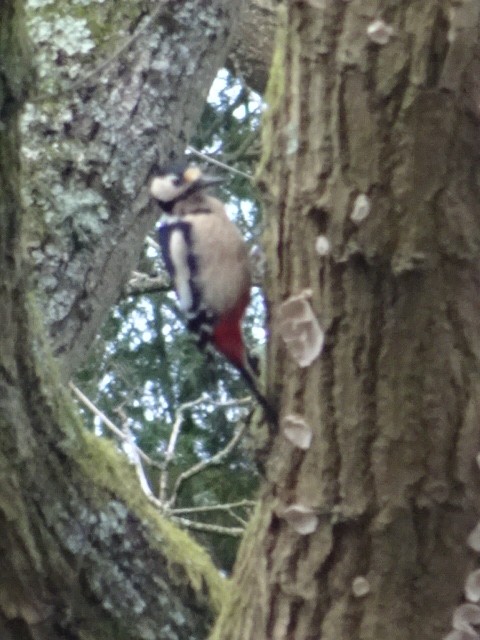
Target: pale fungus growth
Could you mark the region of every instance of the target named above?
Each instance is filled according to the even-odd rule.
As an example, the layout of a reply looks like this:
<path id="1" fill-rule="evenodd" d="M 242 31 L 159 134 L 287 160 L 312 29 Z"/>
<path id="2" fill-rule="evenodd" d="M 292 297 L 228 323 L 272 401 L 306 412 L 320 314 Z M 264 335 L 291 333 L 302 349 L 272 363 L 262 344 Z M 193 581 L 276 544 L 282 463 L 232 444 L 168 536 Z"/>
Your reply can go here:
<path id="1" fill-rule="evenodd" d="M 312 438 L 312 429 L 302 416 L 292 414 L 284 416 L 281 421 L 281 427 L 283 434 L 292 444 L 301 449 L 306 450 L 310 447 Z"/>
<path id="2" fill-rule="evenodd" d="M 298 124 L 291 121 L 286 126 L 284 130 L 286 137 L 287 141 L 286 150 L 287 155 L 292 155 L 297 153 L 299 147 Z"/>
<path id="3" fill-rule="evenodd" d="M 359 194 L 355 200 L 352 211 L 350 217 L 353 222 L 357 223 L 361 222 L 368 217 L 371 209 L 371 202 L 369 198 L 366 194 Z"/>
<path id="4" fill-rule="evenodd" d="M 457 12 L 454 7 L 450 7 L 448 12 L 449 22 L 449 28 L 447 34 L 447 41 L 451 44 L 456 40 L 458 35 L 457 20 Z"/>
<path id="5" fill-rule="evenodd" d="M 480 601 L 480 569 L 477 569 L 469 574 L 466 581 L 465 586 L 465 596 L 468 601 L 476 603 Z"/>
<path id="6" fill-rule="evenodd" d="M 480 521 L 469 535 L 467 539 L 467 543 L 469 547 L 478 552 L 480 552 Z"/>
<path id="7" fill-rule="evenodd" d="M 324 342 L 324 333 L 319 324 L 307 299 L 309 292 L 305 291 L 300 294 L 289 298 L 280 305 L 277 312 L 277 323 L 279 331 L 291 356 L 300 367 L 308 367 L 321 352 Z"/>
<path id="8" fill-rule="evenodd" d="M 325 7 L 324 0 L 307 0 L 307 3 L 314 8 L 324 10 Z"/>
<path id="9" fill-rule="evenodd" d="M 381 19 L 377 19 L 371 22 L 367 28 L 367 36 L 370 40 L 376 44 L 383 45 L 387 44 L 393 34 L 394 30 L 392 26 L 387 24 Z"/>
<path id="10" fill-rule="evenodd" d="M 443 640 L 473 640 L 479 636 L 476 634 L 471 635 L 473 634 L 469 633 L 470 632 L 454 630 L 445 636 Z"/>
<path id="11" fill-rule="evenodd" d="M 370 591 L 370 585 L 367 579 L 363 576 L 356 576 L 352 582 L 352 591 L 354 596 L 358 598 L 366 596 Z"/>
<path id="12" fill-rule="evenodd" d="M 449 44 L 453 44 L 457 38 L 457 29 L 452 26 L 451 25 L 447 33 L 447 41 Z"/>
<path id="13" fill-rule="evenodd" d="M 328 238 L 324 235 L 319 235 L 316 239 L 315 246 L 315 250 L 318 255 L 324 257 L 330 253 L 330 242 Z"/>
<path id="14" fill-rule="evenodd" d="M 473 626 L 480 625 L 480 607 L 475 604 L 466 603 L 459 606 L 455 609 L 453 616 L 452 625 L 455 630 L 468 633 L 475 637 L 477 633 Z"/>
<path id="15" fill-rule="evenodd" d="M 318 523 L 318 518 L 313 509 L 300 504 L 293 504 L 277 515 L 285 519 L 294 530 L 301 535 L 308 535 L 312 533 L 317 529 Z"/>

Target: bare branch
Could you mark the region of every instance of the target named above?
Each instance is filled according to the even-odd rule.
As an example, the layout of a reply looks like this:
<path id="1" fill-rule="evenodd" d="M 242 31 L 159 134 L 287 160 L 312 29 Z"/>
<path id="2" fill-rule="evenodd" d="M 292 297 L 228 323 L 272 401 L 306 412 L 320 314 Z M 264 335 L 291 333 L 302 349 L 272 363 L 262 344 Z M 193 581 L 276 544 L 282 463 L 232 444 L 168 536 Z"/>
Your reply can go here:
<path id="1" fill-rule="evenodd" d="M 151 276 L 147 274 L 135 271 L 134 271 L 131 278 L 126 285 L 124 291 L 125 295 L 130 296 L 136 296 L 160 292 L 165 292 L 171 290 L 171 285 L 170 280 L 166 275 Z"/>
<path id="2" fill-rule="evenodd" d="M 230 453 L 238 443 L 246 429 L 246 423 L 242 423 L 239 428 L 235 431 L 234 435 L 227 445 L 220 451 L 209 459 L 201 461 L 178 476 L 168 503 L 169 508 L 175 501 L 177 495 L 182 483 L 194 475 L 202 471 L 209 466 L 220 464 Z"/>
<path id="3" fill-rule="evenodd" d="M 148 464 L 161 469 L 161 465 L 146 454 L 134 443 L 130 442 L 129 437 L 123 430 L 118 427 L 99 409 L 94 404 L 71 380 L 68 384 L 69 387 L 84 406 L 88 408 L 91 412 L 101 420 L 103 424 L 121 440 L 134 447 L 138 456 Z"/>
<path id="4" fill-rule="evenodd" d="M 207 505 L 199 507 L 181 508 L 173 509 L 169 512 L 173 514 L 171 515 L 176 515 L 190 513 L 194 513 L 214 511 L 221 511 L 244 507 L 246 508 L 253 507 L 257 504 L 256 501 L 250 500 L 245 499 L 234 503 L 223 504 L 217 505 Z"/>
<path id="5" fill-rule="evenodd" d="M 192 521 L 185 518 L 172 517 L 172 521 L 185 527 L 193 530 L 210 532 L 211 533 L 216 533 L 224 535 L 229 535 L 233 537 L 241 537 L 244 532 L 244 527 L 228 527 Z"/>
<path id="6" fill-rule="evenodd" d="M 160 246 L 158 242 L 150 235 L 145 236 L 145 244 L 146 244 L 157 251 L 158 253 L 160 250 Z"/>
<path id="7" fill-rule="evenodd" d="M 175 414 L 175 419 L 167 448 L 160 478 L 159 495 L 160 501 L 170 507 L 175 501 L 180 485 L 179 481 L 185 474 L 189 474 L 187 478 L 202 470 L 204 466 L 200 469 L 191 473 L 192 469 L 196 469 L 198 464 L 207 466 L 210 464 L 215 464 L 215 462 L 209 462 L 228 448 L 230 444 L 223 450 L 208 460 L 199 463 L 190 469 L 184 472 L 178 477 L 172 494 L 168 500 L 166 496 L 168 483 L 168 467 L 173 457 L 183 421 L 183 415 L 186 410 L 207 402 L 217 407 L 225 407 L 242 405 L 251 402 L 249 397 L 237 400 L 222 401 L 216 402 L 210 399 L 207 394 L 203 394 L 199 398 L 183 404 L 179 406 Z M 219 463 L 230 452 L 234 445 L 220 458 Z"/>
<path id="8" fill-rule="evenodd" d="M 233 520 L 234 520 L 239 523 L 240 523 L 241 526 L 245 528 L 247 526 L 248 522 L 249 521 L 244 518 L 243 518 L 230 509 L 228 509 L 227 512 Z"/>
<path id="9" fill-rule="evenodd" d="M 212 505 L 208 505 L 197 507 L 184 508 L 174 509 L 168 512 L 168 515 L 172 517 L 177 517 L 181 514 L 207 513 L 211 512 L 220 511 L 226 512 L 234 520 L 241 524 L 242 528 L 247 526 L 247 520 L 238 515 L 234 510 L 240 508 L 251 509 L 256 506 L 256 502 L 252 500 L 243 500 L 233 503 Z"/>
<path id="10" fill-rule="evenodd" d="M 186 519 L 180 518 L 174 514 L 219 511 L 226 511 L 243 526 L 247 523 L 233 511 L 234 508 L 255 506 L 253 501 L 245 500 L 234 503 L 222 505 L 212 505 L 174 510 L 170 508 L 175 501 L 182 483 L 186 480 L 209 466 L 221 463 L 229 454 L 237 444 L 244 432 L 246 427 L 245 423 L 238 428 L 226 447 L 210 458 L 195 465 L 181 474 L 177 479 L 171 496 L 167 500 L 168 478 L 168 468 L 174 456 L 183 421 L 185 411 L 205 403 L 210 403 L 217 407 L 224 407 L 236 406 L 250 403 L 251 399 L 247 397 L 237 400 L 213 401 L 205 394 L 194 400 L 183 404 L 178 408 L 163 462 L 159 463 L 152 459 L 137 446 L 128 424 L 128 418 L 121 408 L 116 410 L 122 421 L 122 429 L 115 425 L 73 382 L 69 382 L 69 387 L 77 398 L 111 431 L 122 441 L 126 456 L 135 468 L 142 490 L 149 500 L 158 508 L 165 512 L 184 526 L 194 529 L 238 536 L 243 529 L 233 528 L 197 523 L 193 523 Z M 142 461 L 161 470 L 160 476 L 159 499 L 153 494 L 143 468 Z"/>
<path id="11" fill-rule="evenodd" d="M 203 395 L 195 400 L 183 404 L 176 410 L 175 419 L 170 436 L 165 455 L 160 476 L 159 495 L 160 500 L 162 503 L 166 503 L 166 496 L 168 481 L 168 468 L 173 457 L 183 421 L 183 415 L 186 410 L 204 402 L 205 396 Z"/>
<path id="12" fill-rule="evenodd" d="M 129 419 L 124 411 L 122 405 L 116 409 L 116 412 L 122 421 L 122 430 L 125 438 L 124 443 L 124 450 L 131 463 L 134 465 L 141 488 L 147 497 L 158 506 L 161 507 L 161 503 L 154 495 L 151 489 L 143 468 L 140 454 L 140 450 L 136 444 L 132 433 L 129 426 Z"/>

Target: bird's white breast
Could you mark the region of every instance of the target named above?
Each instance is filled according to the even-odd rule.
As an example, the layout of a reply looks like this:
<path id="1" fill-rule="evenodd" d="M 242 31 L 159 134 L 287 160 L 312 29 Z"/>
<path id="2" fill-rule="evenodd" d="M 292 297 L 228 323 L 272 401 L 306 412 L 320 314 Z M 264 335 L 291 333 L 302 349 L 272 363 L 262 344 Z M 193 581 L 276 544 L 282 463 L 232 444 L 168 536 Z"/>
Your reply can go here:
<path id="1" fill-rule="evenodd" d="M 177 295 L 179 306 L 182 311 L 187 312 L 191 307 L 193 303 L 192 293 L 190 283 L 191 276 L 188 259 L 189 249 L 184 235 L 181 230 L 177 229 L 172 231 L 170 238 L 170 256 L 174 269 L 174 284 Z"/>

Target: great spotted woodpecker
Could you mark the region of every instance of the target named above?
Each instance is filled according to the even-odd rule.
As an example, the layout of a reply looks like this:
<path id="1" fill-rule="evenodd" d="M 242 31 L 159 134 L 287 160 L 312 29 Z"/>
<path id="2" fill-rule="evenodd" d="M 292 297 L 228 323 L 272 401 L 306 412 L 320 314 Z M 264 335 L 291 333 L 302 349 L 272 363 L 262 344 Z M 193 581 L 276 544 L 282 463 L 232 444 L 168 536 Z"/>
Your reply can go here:
<path id="1" fill-rule="evenodd" d="M 215 177 L 203 175 L 198 167 L 184 163 L 163 169 L 154 169 L 149 191 L 165 214 L 165 221 L 159 228 L 159 239 L 163 258 L 174 285 L 180 308 L 186 317 L 188 329 L 197 335 L 200 348 L 211 345 L 236 367 L 264 410 L 267 420 L 273 424 L 276 420 L 275 412 L 259 389 L 244 343 L 241 325 L 245 311 L 250 301 L 251 275 L 247 247 L 237 227 L 228 217 L 221 201 L 206 194 L 205 189 L 223 181 Z"/>

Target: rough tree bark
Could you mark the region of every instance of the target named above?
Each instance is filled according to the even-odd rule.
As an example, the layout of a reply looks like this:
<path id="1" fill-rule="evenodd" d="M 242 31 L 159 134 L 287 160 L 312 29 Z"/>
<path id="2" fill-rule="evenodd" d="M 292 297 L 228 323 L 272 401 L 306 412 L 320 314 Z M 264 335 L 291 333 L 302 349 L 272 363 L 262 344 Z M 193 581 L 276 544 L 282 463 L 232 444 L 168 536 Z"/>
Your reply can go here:
<path id="1" fill-rule="evenodd" d="M 267 84 L 273 49 L 277 20 L 276 4 L 274 0 L 248 0 L 244 4 L 232 38 L 231 50 L 227 60 L 227 66 L 233 74 L 241 77 L 250 88 L 263 95 Z"/>
<path id="2" fill-rule="evenodd" d="M 202 2 L 198 0 L 186 0 L 181 7 L 173 0 L 152 3 L 147 11 L 144 4 L 117 0 L 113 17 L 107 4 L 87 7 L 93 19 L 103 25 L 89 66 L 68 82 L 73 87 L 57 97 L 55 91 L 35 97 L 35 113 L 29 120 L 25 173 L 28 179 L 28 206 L 37 213 L 29 222 L 27 247 L 35 269 L 38 289 L 42 292 L 42 312 L 56 353 L 67 378 L 78 369 L 112 304 L 117 300 L 130 273 L 135 268 L 145 236 L 153 228 L 159 211 L 151 205 L 146 190 L 148 172 L 154 162 L 163 162 L 182 153 L 200 117 L 206 95 L 217 70 L 225 60 L 226 46 L 230 49 L 229 66 L 258 91 L 263 92 L 270 63 L 275 17 L 271 0 Z M 57 55 L 66 70 L 79 65 L 78 59 L 60 50 Z M 55 0 L 54 7 L 60 11 L 66 0 Z M 51 16 L 52 7 L 42 9 Z"/>
<path id="3" fill-rule="evenodd" d="M 147 193 L 148 173 L 155 162 L 163 163 L 182 154 L 200 117 L 209 87 L 227 55 L 230 36 L 243 2 L 188 0 L 180 4 L 174 0 L 151 3 L 148 13 L 143 4 L 135 5 L 128 1 L 114 3 L 119 19 L 100 13 L 98 19 L 108 20 L 100 31 L 104 38 L 111 37 L 107 50 L 100 43 L 91 69 L 85 69 L 71 84 L 74 88 L 58 98 L 49 94 L 35 97 L 38 112 L 29 124 L 28 138 L 36 135 L 37 143 L 26 164 L 31 184 L 30 207 L 38 213 L 28 226 L 28 249 L 37 274 L 38 287 L 43 292 L 43 314 L 57 355 L 67 378 L 79 367 L 112 304 L 117 300 L 132 269 L 136 266 L 146 234 L 152 230 L 158 217 L 158 208 L 152 205 Z M 110 33 L 114 29 L 138 29 L 139 37 L 132 37 L 131 31 L 116 40 Z M 108 10 L 109 4 L 105 3 L 97 11 Z M 78 64 L 74 57 L 65 66 Z M 38 151 L 42 140 L 46 150 Z"/>
<path id="4" fill-rule="evenodd" d="M 59 239 L 61 220 L 52 215 L 51 227 L 36 246 L 27 243 L 21 233 L 27 228 L 32 243 L 35 209 L 21 211 L 18 115 L 33 80 L 21 0 L 5 0 L 0 3 L 0 528 L 0 637 L 5 640 L 101 639 L 204 638 L 220 599 L 221 580 L 202 549 L 158 516 L 139 492 L 133 475 L 111 447 L 84 433 L 63 389 L 42 337 L 43 317 L 39 319 L 28 291 L 31 266 L 24 258 L 23 249 L 35 254 L 41 277 L 50 273 L 50 295 L 73 288 L 74 298 L 64 298 L 68 321 L 57 344 L 61 353 L 71 355 L 64 371 L 73 369 L 108 304 L 115 298 L 148 225 L 153 223 L 154 216 L 141 201 L 140 192 L 151 156 L 134 165 L 117 161 L 109 164 L 110 188 L 104 180 L 105 174 L 95 171 L 95 157 L 87 159 L 80 172 L 65 171 L 60 178 L 88 188 L 96 187 L 108 204 L 105 225 L 86 250 L 79 233 L 72 242 L 72 227 Z M 226 55 L 228 34 L 238 4 L 229 2 L 184 2 L 181 15 L 169 16 L 168 11 L 174 3 L 161 3 L 166 13 L 158 28 L 158 42 L 171 57 L 170 65 L 157 65 L 156 79 L 128 54 L 129 71 L 110 85 L 111 93 L 87 115 L 81 108 L 93 97 L 82 94 L 75 103 L 76 115 L 64 130 L 67 136 L 73 127 L 81 142 L 99 135 L 110 154 L 121 152 L 99 122 L 92 121 L 93 111 L 104 115 L 109 104 L 120 121 L 123 107 L 132 126 L 143 105 L 128 102 L 128 83 L 140 82 L 144 92 L 160 92 L 172 129 L 157 141 L 165 157 L 181 147 L 175 137 L 190 131 L 215 69 Z M 171 100 L 185 108 L 185 120 L 172 114 Z M 51 255 L 50 270 L 42 272 L 43 258 Z M 181 95 L 177 97 L 171 85 L 175 78 Z M 156 50 L 154 45 L 138 55 L 148 56 Z M 134 162 L 135 145 L 125 159 Z M 198 79 L 189 64 L 197 65 Z M 188 43 L 196 46 L 186 55 Z M 137 196 L 131 208 L 124 205 Z"/>
<path id="5" fill-rule="evenodd" d="M 232 594 L 212 637 L 224 640 L 266 638 L 270 640 L 437 639 L 449 631 L 453 609 L 462 601 L 464 578 L 478 560 L 466 541 L 479 516 L 480 473 L 474 459 L 480 448 L 480 187 L 478 164 L 480 148 L 479 6 L 477 1 L 400 2 L 359 0 L 311 2 L 286 1 L 270 79 L 264 162 L 260 180 L 267 201 L 268 287 L 273 319 L 269 353 L 272 395 L 279 396 L 282 417 L 295 413 L 311 426 L 314 436 L 309 450 L 297 449 L 279 432 L 267 461 L 267 480 L 258 514 L 245 537 L 234 574 Z M 309 289 L 311 306 L 325 332 L 324 350 L 310 366 L 301 369 L 287 353 L 277 319 L 280 302 Z M 318 518 L 315 532 L 303 536 L 294 529 L 287 506 L 299 504 L 312 511 Z M 316 519 L 304 514 L 307 530 Z"/>

